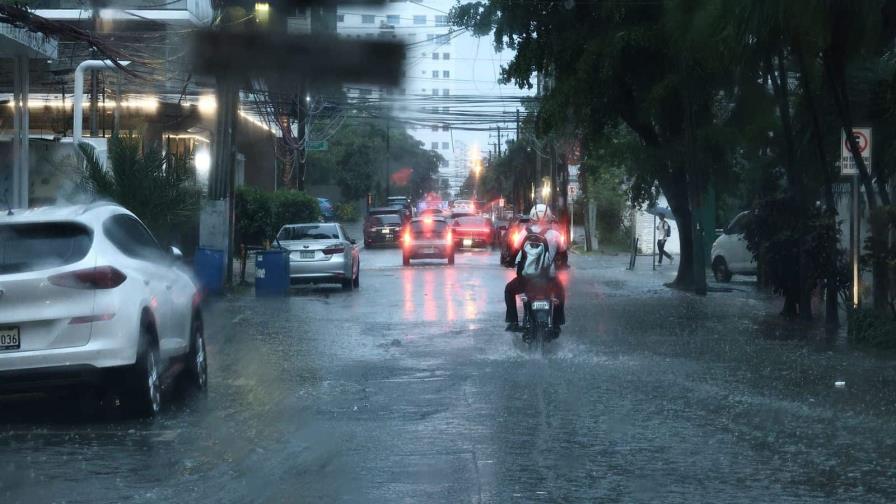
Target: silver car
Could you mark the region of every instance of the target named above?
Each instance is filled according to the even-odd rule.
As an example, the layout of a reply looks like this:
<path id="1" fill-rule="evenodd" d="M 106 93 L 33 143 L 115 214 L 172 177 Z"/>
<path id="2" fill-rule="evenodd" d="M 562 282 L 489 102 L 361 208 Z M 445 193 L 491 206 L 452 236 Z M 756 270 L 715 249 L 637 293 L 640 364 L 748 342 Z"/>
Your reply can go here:
<path id="1" fill-rule="evenodd" d="M 290 251 L 290 284 L 307 283 L 340 283 L 345 290 L 359 287 L 360 260 L 359 251 L 355 240 L 350 238 L 341 224 L 331 223 L 307 223 L 282 226 L 277 236 L 280 246 Z"/>

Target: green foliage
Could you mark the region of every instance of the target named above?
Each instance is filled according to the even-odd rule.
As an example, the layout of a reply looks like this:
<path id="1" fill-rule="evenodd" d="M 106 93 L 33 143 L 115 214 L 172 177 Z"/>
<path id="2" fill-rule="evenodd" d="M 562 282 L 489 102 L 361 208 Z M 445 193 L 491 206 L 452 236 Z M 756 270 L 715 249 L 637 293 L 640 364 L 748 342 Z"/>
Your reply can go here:
<path id="1" fill-rule="evenodd" d="M 195 219 L 198 214 L 201 192 L 191 171 L 186 157 L 165 156 L 155 149 L 142 149 L 141 138 L 134 136 L 116 136 L 108 140 L 108 159 L 106 169 L 91 144 L 81 143 L 78 147 L 85 159 L 80 180 L 83 189 L 98 198 L 114 201 L 134 213 L 161 241 L 166 242 L 178 234 L 179 227 Z"/>
<path id="2" fill-rule="evenodd" d="M 287 190 L 279 190 L 271 194 L 271 236 L 277 232 L 283 225 L 316 222 L 320 220 L 320 212 L 319 203 L 316 198 L 312 197 L 301 191 Z"/>
<path id="3" fill-rule="evenodd" d="M 588 191 L 588 199 L 594 201 L 596 205 L 596 226 L 598 233 L 599 243 L 625 243 L 624 215 L 627 200 L 624 188 L 624 173 L 622 169 L 617 167 L 608 167 L 593 174 L 589 174 L 587 183 Z"/>
<path id="4" fill-rule="evenodd" d="M 859 308 L 849 310 L 848 337 L 849 341 L 858 345 L 881 349 L 896 350 L 896 317 L 886 317 L 870 309 Z"/>
<path id="5" fill-rule="evenodd" d="M 253 186 L 241 186 L 236 190 L 235 207 L 236 241 L 241 244 L 252 245 L 260 245 L 271 238 L 273 232 L 272 217 L 271 194 Z"/>
<path id="6" fill-rule="evenodd" d="M 350 202 L 343 203 L 336 203 L 335 208 L 336 218 L 338 222 L 356 222 L 360 217 L 358 210 L 354 204 Z"/>
<path id="7" fill-rule="evenodd" d="M 308 153 L 309 183 L 332 183 L 338 185 L 344 199 L 354 201 L 366 197 L 367 193 L 373 191 L 377 185 L 384 187 L 388 181 L 391 194 L 405 194 L 415 198 L 435 189 L 439 164 L 444 160 L 440 154 L 425 149 L 422 143 L 407 133 L 405 128 L 392 124 L 369 122 L 345 125 L 328 140 L 329 146 L 327 151 L 313 151 Z"/>
<path id="8" fill-rule="evenodd" d="M 791 194 L 760 200 L 756 205 L 751 219 L 747 221 L 745 235 L 748 247 L 775 292 L 785 295 L 785 314 L 795 315 L 796 304 L 800 298 L 810 292 L 824 280 L 833 278 L 845 281 L 842 252 L 838 249 L 839 231 L 832 216 L 818 207 L 803 208 Z M 845 285 L 837 285 L 838 290 L 842 290 Z"/>

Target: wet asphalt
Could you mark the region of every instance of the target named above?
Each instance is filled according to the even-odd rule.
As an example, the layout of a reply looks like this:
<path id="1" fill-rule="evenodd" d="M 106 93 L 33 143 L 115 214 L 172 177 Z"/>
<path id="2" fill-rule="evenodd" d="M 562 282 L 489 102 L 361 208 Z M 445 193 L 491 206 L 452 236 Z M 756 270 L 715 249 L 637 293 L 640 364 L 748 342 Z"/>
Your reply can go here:
<path id="1" fill-rule="evenodd" d="M 896 493 L 896 360 L 849 348 L 842 334 L 827 335 L 819 325 L 782 321 L 775 314 L 779 302 L 739 280 L 704 298 L 662 287 L 675 273 L 668 265 L 655 272 L 643 261 L 634 272 L 625 271 L 627 256 L 572 256 L 572 268 L 564 277 L 569 294 L 566 328 L 544 355 L 532 353 L 515 336 L 504 332 L 502 290 L 512 271 L 499 267 L 496 252 L 482 251 L 459 253 L 455 267 L 429 261 L 402 268 L 398 250 L 362 250 L 361 289 L 345 293 L 337 286 L 301 287 L 284 299 L 256 299 L 250 291 L 211 302 L 206 311 L 210 388 L 206 397 L 170 398 L 161 416 L 153 421 L 110 418 L 84 413 L 78 401 L 65 398 L 24 398 L 0 401 L 0 503 L 67 502 L 451 502 L 895 502 Z"/>

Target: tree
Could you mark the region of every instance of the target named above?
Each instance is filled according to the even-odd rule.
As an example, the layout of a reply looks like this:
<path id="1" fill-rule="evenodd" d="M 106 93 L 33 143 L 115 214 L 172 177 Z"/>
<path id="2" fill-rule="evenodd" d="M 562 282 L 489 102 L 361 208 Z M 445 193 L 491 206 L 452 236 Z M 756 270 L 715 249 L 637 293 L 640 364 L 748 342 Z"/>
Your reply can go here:
<path id="1" fill-rule="evenodd" d="M 405 129 L 392 126 L 388 127 L 378 122 L 369 121 L 345 125 L 328 139 L 328 150 L 311 152 L 308 156 L 309 180 L 313 183 L 334 183 L 339 186 L 344 198 L 354 200 L 362 198 L 378 184 L 381 188 L 388 186 L 391 194 L 403 194 L 416 198 L 436 189 L 436 180 L 439 166 L 444 160 L 440 154 L 423 148 L 423 144 L 407 133 Z"/>
<path id="2" fill-rule="evenodd" d="M 163 242 L 170 241 L 179 231 L 179 227 L 195 218 L 198 213 L 201 192 L 189 167 L 187 157 L 166 156 L 152 148 L 143 149 L 141 137 L 133 136 L 113 136 L 108 141 L 108 160 L 105 166 L 91 144 L 82 143 L 78 146 L 85 159 L 81 176 L 81 187 L 94 197 L 114 201 L 132 212 Z"/>
<path id="3" fill-rule="evenodd" d="M 638 173 L 633 179 L 637 192 L 653 187 L 656 180 L 666 196 L 679 224 L 682 259 L 673 286 L 690 288 L 701 283 L 697 279 L 706 273 L 694 267 L 694 223 L 692 217 L 692 201 L 698 201 L 712 172 L 716 155 L 723 152 L 714 145 L 718 110 L 714 107 L 722 81 L 732 77 L 711 44 L 704 44 L 701 51 L 692 51 L 698 45 L 668 28 L 666 2 L 515 2 L 511 0 L 493 0 L 457 6 L 452 12 L 453 21 L 481 35 L 493 33 L 496 46 L 515 49 L 515 57 L 502 70 L 502 80 L 531 88 L 533 73 L 545 75 L 548 84 L 539 109 L 540 128 L 562 132 L 572 123 L 589 141 L 603 136 L 616 124 L 624 124 L 637 136 L 642 146 L 643 155 L 632 169 Z"/>

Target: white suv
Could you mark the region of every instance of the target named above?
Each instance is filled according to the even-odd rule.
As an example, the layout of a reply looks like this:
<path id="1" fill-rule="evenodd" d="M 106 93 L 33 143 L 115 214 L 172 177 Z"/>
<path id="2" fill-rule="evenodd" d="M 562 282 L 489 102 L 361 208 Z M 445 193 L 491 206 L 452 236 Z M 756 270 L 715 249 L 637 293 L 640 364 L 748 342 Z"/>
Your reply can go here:
<path id="1" fill-rule="evenodd" d="M 722 234 L 713 244 L 711 252 L 712 262 L 712 269 L 715 279 L 720 282 L 729 282 L 733 274 L 756 275 L 757 267 L 752 254 L 748 249 L 744 234 L 747 223 L 751 217 L 751 212 L 743 212 L 737 215 L 725 229 Z"/>
<path id="2" fill-rule="evenodd" d="M 188 270 L 180 263 L 177 249 L 164 250 L 135 215 L 114 204 L 100 203 L 84 206 L 52 207 L 0 212 L 0 391 L 19 391 L 88 383 L 116 393 L 135 415 L 154 416 L 161 407 L 161 391 L 176 375 L 203 391 L 207 382 L 206 355 L 198 290 Z"/>

